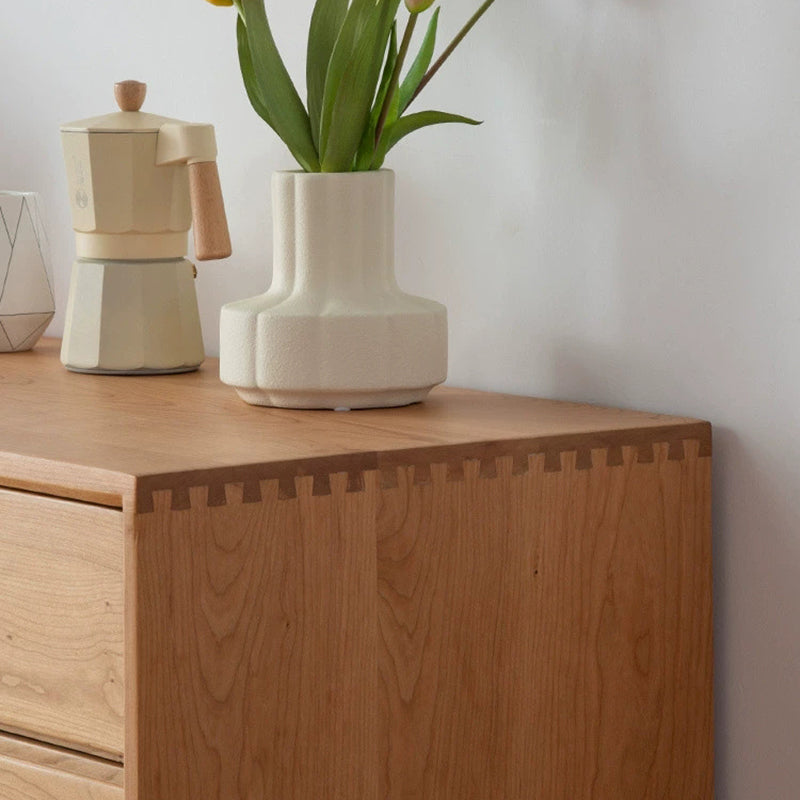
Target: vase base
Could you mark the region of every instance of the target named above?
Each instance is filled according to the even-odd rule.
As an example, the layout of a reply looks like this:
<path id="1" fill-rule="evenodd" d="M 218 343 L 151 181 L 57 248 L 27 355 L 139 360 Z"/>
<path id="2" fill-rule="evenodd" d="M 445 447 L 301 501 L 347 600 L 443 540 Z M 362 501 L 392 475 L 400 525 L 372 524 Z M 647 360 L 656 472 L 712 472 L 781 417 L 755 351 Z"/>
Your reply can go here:
<path id="1" fill-rule="evenodd" d="M 255 388 L 235 388 L 238 394 L 247 404 L 269 407 L 301 409 L 335 410 L 339 411 L 374 408 L 385 408 L 405 406 L 423 401 L 435 386 L 410 389 L 383 389 L 356 391 L 321 391 L 315 390 L 301 391 L 290 391 Z"/>

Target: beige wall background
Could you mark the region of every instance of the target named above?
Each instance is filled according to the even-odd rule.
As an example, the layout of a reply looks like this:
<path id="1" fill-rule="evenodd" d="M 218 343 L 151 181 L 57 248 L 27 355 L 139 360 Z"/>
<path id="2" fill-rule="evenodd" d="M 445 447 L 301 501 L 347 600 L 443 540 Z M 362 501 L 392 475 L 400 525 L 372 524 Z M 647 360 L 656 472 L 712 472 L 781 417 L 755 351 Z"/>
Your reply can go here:
<path id="1" fill-rule="evenodd" d="M 484 127 L 422 132 L 397 149 L 389 164 L 398 172 L 398 277 L 404 289 L 444 301 L 450 309 L 451 384 L 654 409 L 709 418 L 716 426 L 715 516 L 717 729 L 717 796 L 723 800 L 794 800 L 800 785 L 800 626 L 800 4 L 792 0 L 500 0 L 468 45 L 426 92 L 426 106 L 483 117 Z M 150 83 L 147 110 L 216 125 L 235 254 L 230 261 L 201 265 L 198 284 L 208 352 L 216 352 L 218 311 L 222 303 L 266 289 L 272 260 L 268 175 L 293 165 L 280 143 L 250 110 L 241 87 L 234 49 L 234 14 L 197 0 L 72 0 L 1 1 L 0 34 L 0 187 L 41 191 L 48 212 L 59 308 L 50 333 L 60 333 L 73 252 L 57 124 L 112 109 L 112 82 L 133 77 Z M 294 74 L 301 77 L 309 0 L 267 0 L 277 36 Z M 442 14 L 443 37 L 453 33 L 478 0 L 444 0 Z"/>

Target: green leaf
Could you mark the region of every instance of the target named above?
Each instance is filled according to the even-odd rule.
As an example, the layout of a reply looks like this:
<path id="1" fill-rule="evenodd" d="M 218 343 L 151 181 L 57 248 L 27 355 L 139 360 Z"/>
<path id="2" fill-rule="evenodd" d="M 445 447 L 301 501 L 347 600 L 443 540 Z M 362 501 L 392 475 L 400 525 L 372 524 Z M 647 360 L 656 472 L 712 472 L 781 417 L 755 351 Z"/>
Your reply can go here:
<path id="1" fill-rule="evenodd" d="M 363 25 L 363 21 L 366 17 L 375 7 L 375 0 L 353 0 L 348 10 L 340 30 L 330 58 L 324 87 L 318 150 L 321 157 L 325 151 L 332 118 L 333 109 L 337 94 L 341 86 L 341 82 L 356 45 L 357 36 Z"/>
<path id="2" fill-rule="evenodd" d="M 481 125 L 480 121 L 458 115 L 436 111 L 424 111 L 402 117 L 395 122 L 392 126 L 387 128 L 378 151 L 372 165 L 371 169 L 379 169 L 382 165 L 386 155 L 399 141 L 408 135 L 420 129 L 438 124 L 459 123 L 474 125 Z"/>
<path id="3" fill-rule="evenodd" d="M 385 65 L 377 96 L 371 112 L 369 124 L 363 135 L 356 160 L 355 170 L 360 171 L 369 170 L 375 151 L 375 134 L 382 107 L 389 89 L 390 82 L 394 71 L 398 55 L 397 36 L 397 25 L 396 20 L 392 27 Z"/>
<path id="4" fill-rule="evenodd" d="M 320 138 L 322 171 L 329 172 L 351 171 L 365 130 L 368 125 L 371 111 L 392 26 L 401 0 L 367 0 L 365 7 L 355 0 L 349 11 L 333 54 L 326 84 Z M 337 51 L 349 42 L 353 44 L 349 58 L 340 57 L 345 66 L 341 70 Z M 348 30 L 351 13 L 353 30 Z"/>
<path id="5" fill-rule="evenodd" d="M 237 43 L 240 67 L 244 85 L 251 104 L 258 115 L 270 126 L 274 127 L 269 111 L 260 96 L 250 51 L 246 28 L 242 19 L 237 17 Z"/>
<path id="6" fill-rule="evenodd" d="M 308 107 L 313 141 L 319 152 L 319 139 L 324 90 L 332 53 L 347 13 L 348 0 L 317 0 L 311 19 L 308 41 L 306 72 L 307 82 Z"/>
<path id="7" fill-rule="evenodd" d="M 417 88 L 428 70 L 434 54 L 440 9 L 437 7 L 434 12 L 419 51 L 400 87 L 400 105 L 399 115 L 403 113 L 409 104 Z"/>
<path id="8" fill-rule="evenodd" d="M 395 20 L 390 33 L 390 39 L 386 57 L 384 69 L 379 88 L 370 116 L 370 121 L 373 128 L 373 135 L 375 126 L 379 120 L 381 109 L 388 93 L 398 56 L 397 24 Z"/>
<path id="9" fill-rule="evenodd" d="M 260 105 L 268 113 L 263 117 L 284 142 L 305 171 L 320 171 L 319 157 L 313 139 L 309 117 L 276 47 L 267 18 L 263 0 L 241 0 L 249 58 L 249 66 L 246 58 L 242 76 L 247 83 L 248 78 L 244 73 L 244 69 L 248 70 L 250 79 Z"/>

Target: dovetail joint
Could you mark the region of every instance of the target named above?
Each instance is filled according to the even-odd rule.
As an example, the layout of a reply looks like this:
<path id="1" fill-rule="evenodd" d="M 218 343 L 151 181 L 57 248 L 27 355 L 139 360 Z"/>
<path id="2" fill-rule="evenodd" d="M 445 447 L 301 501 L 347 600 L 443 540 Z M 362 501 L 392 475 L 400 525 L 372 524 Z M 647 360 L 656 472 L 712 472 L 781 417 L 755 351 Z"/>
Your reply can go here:
<path id="1" fill-rule="evenodd" d="M 400 460 L 403 454 L 393 454 L 391 464 L 378 464 L 374 469 L 354 468 L 339 471 L 336 486 L 343 485 L 347 494 L 365 492 L 367 473 L 376 472 L 380 490 L 391 490 L 409 482 L 415 486 L 428 486 L 435 482 L 433 469 L 449 483 L 478 479 L 495 480 L 500 475 L 508 476 L 509 463 L 501 470 L 501 459 L 510 457 L 510 475 L 518 477 L 529 473 L 538 457 L 545 473 L 561 472 L 570 463 L 579 471 L 591 470 L 597 463 L 616 468 L 625 464 L 625 448 L 638 464 L 652 464 L 656 459 L 656 449 L 659 444 L 666 448 L 667 461 L 684 461 L 687 456 L 686 442 L 691 440 L 697 443 L 691 451 L 704 458 L 711 455 L 710 440 L 691 437 L 681 438 L 673 436 L 662 442 L 615 443 L 597 447 L 533 443 L 527 447 L 518 442 L 511 442 L 505 453 L 498 445 L 490 454 L 486 446 L 477 448 L 477 452 L 462 448 L 458 458 L 434 457 L 420 453 L 408 454 L 407 464 Z M 294 500 L 298 498 L 298 479 L 304 477 L 313 497 L 324 497 L 334 494 L 331 478 L 336 472 L 325 470 L 317 472 L 298 467 L 297 471 L 253 477 L 254 468 L 249 468 L 249 475 L 240 480 L 223 474 L 197 476 L 197 483 L 170 485 L 169 476 L 141 480 L 137 497 L 137 514 L 152 513 L 155 509 L 155 492 L 169 491 L 169 507 L 173 511 L 187 510 L 198 503 L 198 490 L 206 488 L 205 505 L 213 508 L 231 504 L 228 487 L 237 484 L 243 504 L 259 504 L 269 495 L 263 484 L 270 482 L 277 483 L 278 500 Z"/>

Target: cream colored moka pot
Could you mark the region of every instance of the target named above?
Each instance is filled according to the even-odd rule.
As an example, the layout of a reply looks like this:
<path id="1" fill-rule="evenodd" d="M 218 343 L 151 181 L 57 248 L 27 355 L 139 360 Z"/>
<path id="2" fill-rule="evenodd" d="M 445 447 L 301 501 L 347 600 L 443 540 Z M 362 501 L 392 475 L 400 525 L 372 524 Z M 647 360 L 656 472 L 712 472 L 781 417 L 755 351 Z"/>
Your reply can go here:
<path id="1" fill-rule="evenodd" d="M 114 86 L 120 112 L 61 125 L 78 259 L 73 267 L 61 355 L 62 362 L 71 371 L 110 374 L 159 374 L 193 371 L 203 362 L 204 353 L 194 281 L 196 269 L 186 258 L 189 228 L 194 224 L 195 255 L 199 261 L 229 257 L 231 249 L 216 163 L 217 152 L 213 125 L 188 123 L 140 112 L 146 93 L 145 84 L 127 80 Z"/>

